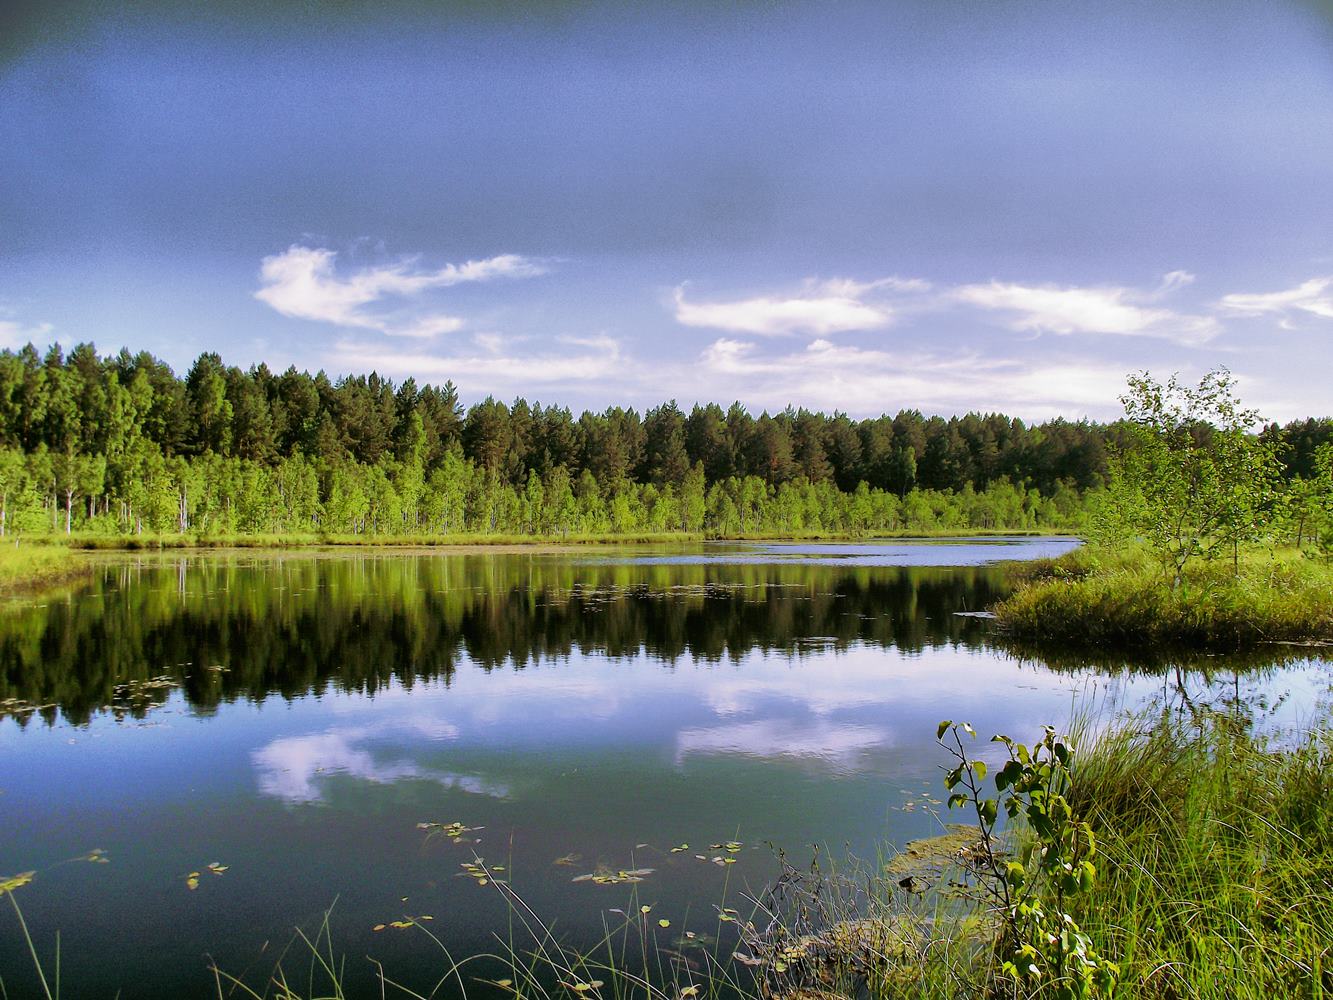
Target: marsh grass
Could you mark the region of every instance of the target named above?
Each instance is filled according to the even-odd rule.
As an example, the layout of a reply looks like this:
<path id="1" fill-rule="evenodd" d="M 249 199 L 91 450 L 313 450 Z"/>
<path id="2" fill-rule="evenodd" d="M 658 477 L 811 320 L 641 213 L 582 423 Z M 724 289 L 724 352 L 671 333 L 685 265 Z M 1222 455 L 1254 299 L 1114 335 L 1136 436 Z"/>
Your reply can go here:
<path id="1" fill-rule="evenodd" d="M 1091 548 L 1015 570 L 1020 586 L 993 609 L 1004 632 L 1019 642 L 1114 648 L 1188 647 L 1212 650 L 1238 649 L 1274 642 L 1333 642 L 1333 564 L 1309 559 L 1294 550 L 1244 553 L 1235 571 L 1230 561 L 1196 564 L 1176 588 L 1160 564 L 1139 548 L 1117 552 Z"/>
<path id="2" fill-rule="evenodd" d="M 28 541 L 2 540 L 0 544 L 0 593 L 12 593 L 33 590 L 52 585 L 74 578 L 89 570 L 84 560 L 64 546 L 35 543 Z"/>
<path id="3" fill-rule="evenodd" d="M 1097 890 L 1083 916 L 1084 928 L 1122 964 L 1120 996 L 1175 998 L 1323 997 L 1333 986 L 1329 968 L 1333 943 L 1333 740 L 1326 728 L 1295 737 L 1285 746 L 1270 736 L 1255 735 L 1244 718 L 1204 711 L 1185 721 L 1169 715 L 1110 729 L 1090 741 L 1076 764 L 1073 802 L 1098 832 L 1102 862 Z"/>

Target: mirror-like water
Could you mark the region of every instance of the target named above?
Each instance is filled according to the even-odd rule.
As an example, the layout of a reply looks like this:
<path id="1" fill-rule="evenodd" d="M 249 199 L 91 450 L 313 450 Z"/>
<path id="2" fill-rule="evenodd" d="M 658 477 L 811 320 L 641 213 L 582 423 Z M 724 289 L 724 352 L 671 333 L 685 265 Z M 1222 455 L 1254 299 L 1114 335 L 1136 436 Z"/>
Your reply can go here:
<path id="1" fill-rule="evenodd" d="M 526 899 L 575 938 L 595 931 L 606 908 L 626 905 L 631 887 L 573 880 L 599 870 L 654 869 L 632 889 L 675 927 L 717 934 L 714 908 L 774 876 L 773 844 L 808 860 L 812 843 L 870 858 L 879 847 L 938 832 L 939 757 L 932 739 L 939 718 L 970 719 L 979 731 L 1031 736 L 1046 722 L 1066 720 L 1075 698 L 1143 699 L 1177 680 L 1128 671 L 1058 670 L 996 649 L 984 620 L 956 615 L 990 605 L 1006 588 L 997 560 L 1058 554 L 1071 540 L 1027 539 L 839 545 L 742 545 L 492 553 L 227 554 L 179 557 L 108 557 L 91 583 L 41 601 L 14 601 L 0 613 L 0 872 L 39 871 L 18 898 L 41 941 L 61 930 L 63 978 L 81 996 L 165 997 L 209 993 L 208 961 L 263 977 L 294 924 L 317 919 L 336 899 L 334 938 L 354 987 L 371 983 L 370 953 L 408 983 L 429 984 L 442 962 L 413 934 L 374 926 L 420 914 L 456 954 L 493 949 L 506 924 L 500 899 L 459 867 L 477 855 L 505 867 Z M 0 912 L 0 975 L 14 996 L 33 986 L 14 915 Z M 1318 697 L 1324 665 L 1295 664 L 1261 682 L 1296 707 Z M 418 824 L 454 822 L 478 828 L 457 843 Z M 102 847 L 110 863 L 63 862 Z"/>

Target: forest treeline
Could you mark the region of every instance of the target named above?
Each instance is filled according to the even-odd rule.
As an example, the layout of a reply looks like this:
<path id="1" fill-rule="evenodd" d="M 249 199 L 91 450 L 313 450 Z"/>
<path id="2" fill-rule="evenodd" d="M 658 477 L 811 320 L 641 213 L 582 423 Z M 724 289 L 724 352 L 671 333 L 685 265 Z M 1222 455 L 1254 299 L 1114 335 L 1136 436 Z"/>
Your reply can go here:
<path id="1" fill-rule="evenodd" d="M 1058 419 L 1035 425 L 995 413 L 943 418 L 909 410 L 864 420 L 794 409 L 754 416 L 741 404 L 696 406 L 684 413 L 673 401 L 643 412 L 621 407 L 575 415 L 566 407 L 489 399 L 464 409 L 454 385 L 396 384 L 375 374 L 331 380 L 326 374 L 227 366 L 215 352 L 200 355 L 183 378 L 145 351 L 102 357 L 85 343 L 65 354 L 60 347 L 0 352 L 0 531 L 425 534 L 466 532 L 555 534 L 652 531 L 765 532 L 1067 527 L 1079 524 L 1084 494 L 1101 486 L 1122 425 Z M 1333 422 L 1325 418 L 1265 430 L 1281 438 L 1290 475 L 1301 476 L 1319 445 L 1333 439 Z"/>

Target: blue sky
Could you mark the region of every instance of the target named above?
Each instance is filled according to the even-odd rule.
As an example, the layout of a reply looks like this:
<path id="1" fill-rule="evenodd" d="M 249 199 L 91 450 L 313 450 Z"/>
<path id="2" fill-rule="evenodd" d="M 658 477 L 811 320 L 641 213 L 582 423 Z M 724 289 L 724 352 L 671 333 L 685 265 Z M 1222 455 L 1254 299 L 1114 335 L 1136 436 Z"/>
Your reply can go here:
<path id="1" fill-rule="evenodd" d="M 997 409 L 1030 418 L 1116 415 L 1126 372 L 1197 374 L 1224 363 L 1241 377 L 1243 397 L 1277 419 L 1333 412 L 1333 13 L 1312 3 L 913 3 L 178 5 L 162 1 L 119 12 L 102 3 L 7 4 L 0 20 L 0 342 L 148 348 L 182 371 L 201 350 L 219 350 L 228 362 L 456 381 L 466 402 L 494 393 L 583 407 L 741 399 L 757 410 L 796 404 L 860 416 L 907 407 L 942 413 Z"/>

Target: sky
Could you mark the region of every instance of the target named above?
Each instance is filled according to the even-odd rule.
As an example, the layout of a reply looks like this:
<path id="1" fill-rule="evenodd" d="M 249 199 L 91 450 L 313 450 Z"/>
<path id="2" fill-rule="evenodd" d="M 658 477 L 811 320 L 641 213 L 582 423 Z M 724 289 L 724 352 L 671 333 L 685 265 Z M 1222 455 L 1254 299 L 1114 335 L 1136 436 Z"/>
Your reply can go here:
<path id="1" fill-rule="evenodd" d="M 102 352 L 150 350 L 183 374 L 199 352 L 218 351 L 228 363 L 455 382 L 465 403 L 491 395 L 587 408 L 742 400 L 755 412 L 793 405 L 863 417 L 906 408 L 941 414 L 999 411 L 1030 419 L 1118 416 L 1127 373 L 1197 377 L 1220 365 L 1238 375 L 1242 400 L 1281 421 L 1333 411 L 1333 5 L 1304 2 L 1042 2 L 418 3 L 147 2 L 136 4 L 11 0 L 0 7 L 0 347 L 93 342 Z"/>

